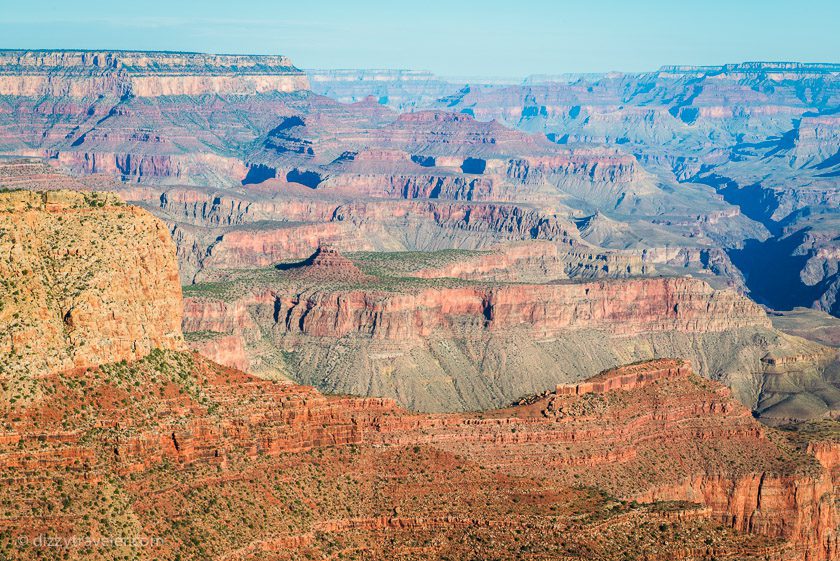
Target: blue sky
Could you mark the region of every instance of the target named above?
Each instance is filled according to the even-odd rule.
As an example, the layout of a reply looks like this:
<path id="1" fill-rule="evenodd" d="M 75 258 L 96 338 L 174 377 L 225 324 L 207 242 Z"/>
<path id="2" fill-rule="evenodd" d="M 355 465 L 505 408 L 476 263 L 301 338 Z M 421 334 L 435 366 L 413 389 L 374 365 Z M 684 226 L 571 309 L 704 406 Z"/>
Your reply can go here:
<path id="1" fill-rule="evenodd" d="M 38 1 L 0 0 L 0 48 L 103 48 L 271 54 L 287 54 L 300 67 L 337 68 L 416 68 L 448 75 L 519 77 L 534 73 L 625 71 L 653 70 L 663 64 L 716 64 L 749 60 L 786 60 L 840 62 L 840 1 L 723 0 L 673 1 L 649 0 L 561 0 L 467 1 L 415 0 L 411 2 L 375 0 L 243 1 L 144 0 L 137 2 L 88 0 Z"/>

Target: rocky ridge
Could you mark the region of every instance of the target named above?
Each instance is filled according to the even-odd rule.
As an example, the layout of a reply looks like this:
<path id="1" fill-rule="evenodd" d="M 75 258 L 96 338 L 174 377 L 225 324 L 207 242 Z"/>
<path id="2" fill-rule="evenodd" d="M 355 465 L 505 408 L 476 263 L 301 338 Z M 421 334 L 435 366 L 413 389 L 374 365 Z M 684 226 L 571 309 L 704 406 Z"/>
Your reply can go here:
<path id="1" fill-rule="evenodd" d="M 102 95 L 149 97 L 187 95 L 222 94 L 250 94 L 269 91 L 287 92 L 308 89 L 307 77 L 294 66 L 288 58 L 281 56 L 233 55 L 214 55 L 195 53 L 125 51 L 54 51 L 32 50 L 28 51 L 2 50 L 0 54 L 0 95 L 21 96 L 48 96 L 80 98 Z"/>

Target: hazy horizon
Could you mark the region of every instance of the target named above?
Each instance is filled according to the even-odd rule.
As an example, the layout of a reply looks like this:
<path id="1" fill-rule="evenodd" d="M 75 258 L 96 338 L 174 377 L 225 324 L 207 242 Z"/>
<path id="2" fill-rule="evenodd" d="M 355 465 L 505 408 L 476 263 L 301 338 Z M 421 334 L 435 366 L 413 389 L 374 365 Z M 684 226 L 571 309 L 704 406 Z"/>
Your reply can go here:
<path id="1" fill-rule="evenodd" d="M 16 3 L 5 7 L 0 18 L 0 49 L 72 49 L 159 50 L 243 54 L 280 54 L 289 56 L 297 67 L 312 69 L 350 69 L 361 68 L 426 70 L 442 76 L 477 76 L 519 78 L 533 74 L 597 73 L 613 71 L 633 72 L 650 71 L 665 65 L 716 65 L 747 61 L 836 62 L 840 57 L 840 36 L 833 28 L 840 17 L 840 4 L 819 0 L 803 9 L 778 0 L 731 3 L 720 0 L 707 1 L 702 9 L 656 0 L 645 0 L 633 3 L 610 0 L 564 2 L 534 1 L 514 4 L 494 0 L 453 5 L 437 0 L 426 1 L 421 6 L 375 0 L 352 4 L 331 0 L 303 3 L 250 0 L 233 5 L 216 1 L 175 3 L 152 0 L 141 5 L 115 4 L 99 0 L 80 3 L 46 2 L 35 6 Z M 794 17 L 805 18 L 808 25 L 790 25 Z"/>

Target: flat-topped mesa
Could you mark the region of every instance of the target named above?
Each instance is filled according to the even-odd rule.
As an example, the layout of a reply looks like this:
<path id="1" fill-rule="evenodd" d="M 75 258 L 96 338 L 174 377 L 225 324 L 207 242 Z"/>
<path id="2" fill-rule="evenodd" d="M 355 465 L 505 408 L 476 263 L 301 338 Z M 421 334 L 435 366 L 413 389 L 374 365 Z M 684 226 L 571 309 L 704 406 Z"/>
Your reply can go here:
<path id="1" fill-rule="evenodd" d="M 607 278 L 625 278 L 635 276 L 652 275 L 655 271 L 653 260 L 640 252 L 632 250 L 602 250 L 579 240 L 570 232 L 561 229 L 554 237 L 563 243 L 541 240 L 507 243 L 497 246 L 489 251 L 466 256 L 461 259 L 435 267 L 431 267 L 412 272 L 410 276 L 429 279 L 450 277 L 468 280 L 487 280 L 547 283 L 551 281 L 573 277 L 584 279 Z M 565 227 L 562 222 L 557 222 L 557 228 Z"/>
<path id="2" fill-rule="evenodd" d="M 580 383 L 571 385 L 563 384 L 557 385 L 555 392 L 559 396 L 574 395 L 582 395 L 592 393 L 604 393 L 618 390 L 627 391 L 637 389 L 661 380 L 690 376 L 691 368 L 687 361 L 676 359 L 658 359 L 641 363 L 624 366 L 604 371 Z"/>
<path id="3" fill-rule="evenodd" d="M 625 362 L 669 356 L 689 358 L 703 375 L 717 374 L 734 388 L 739 399 L 752 403 L 751 382 L 761 371 L 760 358 L 776 345 L 786 344 L 772 330 L 765 312 L 748 298 L 728 290 L 717 291 L 701 279 L 662 277 L 590 282 L 514 283 L 432 279 L 420 282 L 392 277 L 375 277 L 366 283 L 303 277 L 297 283 L 293 275 L 305 268 L 298 265 L 277 283 L 251 285 L 243 291 L 235 284 L 199 284 L 187 291 L 183 329 L 187 333 L 222 333 L 240 338 L 253 368 L 261 374 L 278 363 L 297 382 L 314 383 L 331 392 L 394 397 L 411 410 L 440 412 L 500 407 L 562 383 L 572 383 Z M 550 262 L 521 262 L 512 264 L 527 276 L 548 278 L 557 271 Z M 276 363 L 264 349 L 294 349 L 295 354 L 289 362 Z M 323 371 L 335 372 L 327 382 L 321 375 Z M 395 271 L 408 269 L 404 264 L 392 264 Z M 737 354 L 745 359 L 735 362 L 728 358 Z M 455 391 L 480 385 L 482 390 Z M 371 270 L 384 270 L 374 260 Z M 448 355 L 440 361 L 442 348 Z"/>
<path id="4" fill-rule="evenodd" d="M 0 95 L 24 96 L 29 97 L 45 95 L 79 97 L 105 95 L 149 97 L 179 95 L 226 94 L 252 94 L 272 91 L 287 92 L 309 89 L 307 76 L 294 66 L 287 57 L 272 55 L 221 55 L 198 53 L 152 52 L 136 51 L 94 51 L 8 50 L 0 52 Z"/>
<path id="5" fill-rule="evenodd" d="M 833 74 L 840 73 L 840 63 L 810 63 L 779 61 L 750 61 L 752 62 L 733 63 L 716 66 L 670 65 L 661 66 L 659 72 L 665 74 L 692 74 L 713 75 L 722 74 L 745 75 L 768 74 L 773 78 L 783 79 L 787 76 L 798 78 L 810 76 Z"/>

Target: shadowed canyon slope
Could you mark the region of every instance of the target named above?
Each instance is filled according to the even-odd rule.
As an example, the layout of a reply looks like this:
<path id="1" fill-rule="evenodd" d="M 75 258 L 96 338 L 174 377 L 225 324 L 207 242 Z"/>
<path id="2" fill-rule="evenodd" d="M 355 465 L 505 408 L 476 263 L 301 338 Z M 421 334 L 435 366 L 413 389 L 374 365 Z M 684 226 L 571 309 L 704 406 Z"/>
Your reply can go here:
<path id="1" fill-rule="evenodd" d="M 10 559 L 40 559 L 56 551 L 42 541 L 46 535 L 67 545 L 61 550 L 78 559 L 282 559 L 355 555 L 370 559 L 475 557 L 622 560 L 630 553 L 651 559 L 829 561 L 838 555 L 836 494 L 840 448 L 833 421 L 784 432 L 760 425 L 723 385 L 696 376 L 684 360 L 665 359 L 609 370 L 581 383 L 552 387 L 507 409 L 470 414 L 422 415 L 405 412 L 390 400 L 323 396 L 310 387 L 259 379 L 180 350 L 152 350 L 137 360 L 120 360 L 122 345 L 103 323 L 87 326 L 87 338 L 102 341 L 103 364 L 72 367 L 52 363 L 30 379 L 33 391 L 19 394 L 19 381 L 4 374 L 0 447 L 5 513 L 0 524 L 0 549 Z M 114 280 L 126 294 L 143 293 L 143 277 L 123 278 L 140 254 L 153 255 L 167 274 L 158 289 L 161 294 L 178 294 L 174 250 L 168 243 L 132 250 L 111 242 L 121 239 L 118 226 L 150 241 L 157 238 L 162 226 L 144 212 L 81 202 L 104 200 L 58 192 L 57 206 L 35 204 L 7 227 L 6 236 L 20 240 L 22 250 L 47 262 L 27 228 L 49 223 L 53 213 L 64 210 L 60 227 L 98 231 L 102 247 L 81 244 L 73 257 L 76 271 L 89 262 L 96 278 L 98 259 L 111 264 Z M 131 318 L 125 331 L 169 332 L 170 320 L 133 314 L 133 300 L 115 300 L 106 291 L 85 292 L 91 310 L 108 308 L 114 316 Z M 367 275 L 337 254 L 324 250 L 305 267 L 286 269 L 300 278 L 328 274 L 337 267 L 364 283 Z M 41 278 L 43 271 L 9 259 L 6 278 L 17 284 Z M 0 196 L 5 205 L 21 199 L 49 200 L 50 194 L 8 193 Z M 95 547 L 77 546 L 73 536 L 103 537 Z M 45 326 L 62 314 L 49 306 L 41 313 Z M 3 292 L 3 308 L 15 304 L 14 292 Z M 176 305 L 171 320 L 180 320 Z"/>

